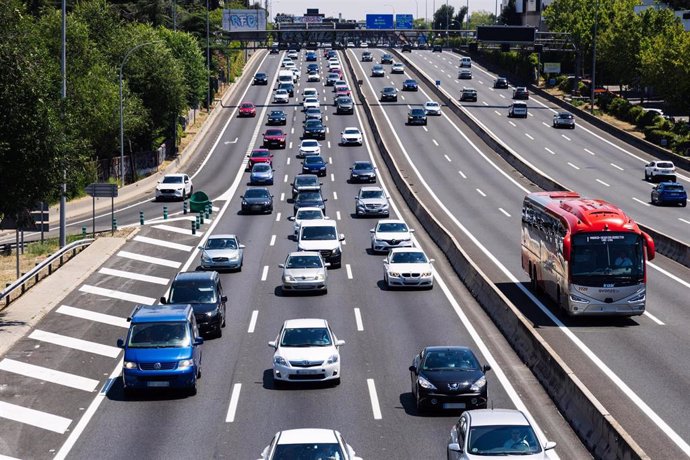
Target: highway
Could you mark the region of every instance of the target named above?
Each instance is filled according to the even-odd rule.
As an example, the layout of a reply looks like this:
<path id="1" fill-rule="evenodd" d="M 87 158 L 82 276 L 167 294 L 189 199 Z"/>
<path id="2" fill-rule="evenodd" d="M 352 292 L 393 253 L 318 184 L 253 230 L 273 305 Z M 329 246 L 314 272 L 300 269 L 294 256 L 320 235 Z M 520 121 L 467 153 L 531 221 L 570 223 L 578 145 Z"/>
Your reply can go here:
<path id="1" fill-rule="evenodd" d="M 0 415 L 0 454 L 24 458 L 256 458 L 277 430 L 301 427 L 328 427 L 338 429 L 362 458 L 444 458 L 448 432 L 459 414 L 417 415 L 410 392 L 409 365 L 414 354 L 430 344 L 462 344 L 474 347 L 482 362 L 494 367 L 487 378 L 493 407 L 518 407 L 529 412 L 547 439 L 559 443 L 553 458 L 587 458 L 587 453 L 527 368 L 518 359 L 457 278 L 445 259 L 402 203 L 372 145 L 371 132 L 358 107 L 355 115 L 334 115 L 330 89 L 319 85 L 329 132 L 322 144 L 329 171 L 323 180 L 328 213 L 346 236 L 342 268 L 330 271 L 329 292 L 324 296 L 283 297 L 279 288 L 280 276 L 278 265 L 296 245 L 291 236 L 290 178 L 301 170 L 295 154 L 303 117 L 297 105 L 283 106 L 288 114 L 288 149 L 273 151 L 276 182 L 271 188 L 276 201 L 272 215 L 239 215 L 240 196 L 246 188 L 245 153 L 260 145 L 272 89 L 272 85 L 241 87 L 200 148 L 208 154 L 190 167 L 196 190 L 206 191 L 219 209 L 197 237 L 179 232 L 188 228 L 188 220 L 150 223 L 112 259 L 77 287 L 35 328 L 40 332 L 24 338 L 0 361 Z M 193 270 L 199 261 L 194 248 L 210 233 L 235 233 L 246 246 L 244 270 L 220 275 L 229 299 L 228 325 L 222 337 L 204 343 L 203 375 L 197 397 L 187 398 L 172 394 L 123 398 L 115 340 L 126 333 L 124 320 L 136 302 L 155 303 L 177 271 Z M 399 215 L 415 229 L 418 242 L 436 262 L 436 287 L 430 291 L 391 291 L 382 289 L 382 257 L 368 253 L 370 231 L 376 219 L 354 219 L 354 197 L 360 185 L 346 182 L 352 161 L 371 158 L 380 165 L 379 172 Z M 319 317 L 328 319 L 337 336 L 347 342 L 341 350 L 343 378 L 340 386 L 307 385 L 276 391 L 271 380 L 271 350 L 267 345 L 286 318 Z M 341 129 L 357 125 L 367 133 L 364 147 L 342 147 L 337 144 Z M 234 108 L 242 100 L 254 101 L 259 108 L 257 118 L 237 119 Z M 281 57 L 263 54 L 257 67 L 275 78 Z M 145 200 L 127 211 L 125 220 L 136 221 L 139 209 L 161 209 Z M 422 136 L 400 125 L 394 129 L 414 146 Z M 518 194 L 509 185 L 497 185 L 486 192 Z M 440 164 L 436 173 L 443 174 L 450 169 Z M 246 72 L 244 83 L 251 82 L 252 69 Z M 75 344 L 64 336 L 83 340 Z M 299 89 L 306 87 L 303 76 Z"/>
<path id="2" fill-rule="evenodd" d="M 688 347 L 686 304 L 690 273 L 686 268 L 659 256 L 648 274 L 648 315 L 627 319 L 570 319 L 552 311 L 526 292 L 528 276 L 523 272 L 520 263 L 519 235 L 521 202 L 524 194 L 537 188 L 527 183 L 453 116 L 431 117 L 427 127 L 404 125 L 408 106 L 420 105 L 433 98 L 423 86 L 419 92 L 402 92 L 397 103 L 377 103 L 378 94 L 383 87 L 391 85 L 401 88 L 403 79 L 415 77 L 409 70 L 405 75 L 389 75 L 383 78 L 369 78 L 372 63 L 360 63 L 359 51 L 349 51 L 360 78 L 364 79 L 365 95 L 374 107 L 374 116 L 387 144 L 409 173 L 416 189 L 422 189 L 455 223 L 454 234 L 461 235 L 461 243 L 483 246 L 475 254 L 482 267 L 540 329 L 541 333 L 646 452 L 656 458 L 677 458 L 690 453 L 686 440 L 690 438 L 690 427 L 684 414 L 690 402 L 685 396 L 689 379 L 682 350 Z M 521 149 L 528 137 L 505 120 L 507 101 L 495 95 L 490 99 L 488 89 L 473 80 L 473 85 L 479 89 L 479 106 L 475 110 L 482 113 L 484 123 L 508 145 L 523 155 L 544 155 L 533 148 Z M 513 121 L 517 125 L 526 121 L 531 128 L 544 128 L 532 136 L 540 142 L 552 142 L 558 155 L 577 138 L 595 129 L 581 122 L 574 131 L 557 131 L 540 123 L 551 121 L 544 108 L 525 120 Z M 593 173 L 578 173 L 561 157 L 546 173 L 569 186 L 568 178 L 579 178 L 580 192 L 590 196 L 600 196 Z M 432 80 L 442 78 L 435 66 L 444 59 L 456 73 L 458 58 L 415 50 L 409 59 L 426 67 Z M 633 178 L 627 177 L 620 186 L 613 176 L 600 176 L 619 192 L 633 183 L 639 188 L 648 186 L 641 181 L 639 164 Z M 639 206 L 649 213 L 677 212 L 669 208 L 658 209 Z M 671 233 L 677 223 L 669 218 L 662 231 Z M 615 162 L 629 171 L 632 166 L 617 156 Z M 606 197 L 618 204 L 616 192 Z M 376 62 L 384 51 L 376 50 L 374 54 Z M 593 152 L 602 152 L 602 142 Z M 454 87 L 449 80 L 443 88 Z"/>

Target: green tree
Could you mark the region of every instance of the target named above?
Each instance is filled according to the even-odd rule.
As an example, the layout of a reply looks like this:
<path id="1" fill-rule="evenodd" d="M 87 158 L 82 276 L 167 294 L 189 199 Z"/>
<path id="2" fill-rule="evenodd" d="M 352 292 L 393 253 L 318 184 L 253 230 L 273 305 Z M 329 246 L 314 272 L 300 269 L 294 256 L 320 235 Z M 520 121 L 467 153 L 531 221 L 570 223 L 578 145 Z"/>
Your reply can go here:
<path id="1" fill-rule="evenodd" d="M 450 5 L 443 5 L 433 14 L 433 29 L 440 30 L 450 29 L 450 22 L 453 18 L 455 13 L 454 7 Z"/>
<path id="2" fill-rule="evenodd" d="M 508 4 L 503 8 L 499 17 L 499 23 L 505 25 L 521 25 L 522 21 L 520 16 L 517 12 L 516 5 L 516 0 L 509 0 Z"/>
<path id="3" fill-rule="evenodd" d="M 491 25 L 495 24 L 495 20 L 496 18 L 494 14 L 486 11 L 476 11 L 471 15 L 469 20 L 470 24 L 469 28 L 472 30 L 476 30 L 477 26 L 486 25 Z"/>
<path id="4" fill-rule="evenodd" d="M 643 34 L 641 16 L 635 13 L 633 7 L 637 4 L 637 0 L 615 0 L 612 10 L 609 27 L 599 33 L 597 41 L 597 64 L 602 71 L 607 81 L 629 86 L 638 82 L 640 74 L 640 62 L 639 57 L 640 45 Z"/>
<path id="5" fill-rule="evenodd" d="M 186 102 L 189 107 L 196 107 L 206 94 L 206 70 L 205 57 L 201 50 L 197 41 L 191 34 L 184 32 L 174 32 L 168 29 L 160 28 L 158 33 L 164 41 L 177 61 L 182 66 L 186 89 Z"/>

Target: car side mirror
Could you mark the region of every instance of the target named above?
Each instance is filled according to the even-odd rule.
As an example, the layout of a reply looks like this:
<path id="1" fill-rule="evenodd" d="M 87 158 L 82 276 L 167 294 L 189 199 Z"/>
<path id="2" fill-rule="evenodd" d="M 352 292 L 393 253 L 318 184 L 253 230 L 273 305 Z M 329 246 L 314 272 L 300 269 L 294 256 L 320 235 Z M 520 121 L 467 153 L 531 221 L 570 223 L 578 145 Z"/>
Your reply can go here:
<path id="1" fill-rule="evenodd" d="M 198 250 L 199 249 L 203 250 L 205 248 L 202 246 L 198 246 Z"/>
<path id="2" fill-rule="evenodd" d="M 417 374 L 417 368 L 413 365 L 412 364 L 409 368 L 409 371 L 414 373 Z"/>
<path id="3" fill-rule="evenodd" d="M 413 229 L 409 229 L 410 234 L 411 233 L 414 233 L 416 231 Z"/>
<path id="4" fill-rule="evenodd" d="M 330 267 L 331 265 L 331 263 L 329 262 L 325 262 L 324 265 L 326 267 Z"/>
<path id="5" fill-rule="evenodd" d="M 221 302 L 227 302 L 228 298 L 228 297 L 224 295 L 222 296 L 221 297 Z"/>
<path id="6" fill-rule="evenodd" d="M 430 260 L 429 258 L 429 263 L 431 263 L 435 262 L 435 259 L 431 258 Z"/>
<path id="7" fill-rule="evenodd" d="M 458 453 L 462 452 L 462 449 L 458 443 L 449 443 L 448 445 L 448 449 L 449 451 L 458 452 Z"/>
<path id="8" fill-rule="evenodd" d="M 240 249 L 244 249 L 245 247 L 245 245 L 244 244 L 240 244 L 239 247 Z"/>
<path id="9" fill-rule="evenodd" d="M 124 348 L 124 342 L 123 338 L 118 338 L 117 341 L 117 347 L 120 348 Z"/>
<path id="10" fill-rule="evenodd" d="M 277 267 L 281 268 L 285 268 L 285 264 L 282 263 L 277 265 L 279 266 Z"/>
<path id="11" fill-rule="evenodd" d="M 343 345 L 345 345 L 346 342 L 343 340 L 336 340 L 334 345 L 337 347 L 339 347 Z"/>
<path id="12" fill-rule="evenodd" d="M 269 341 L 268 344 L 268 346 L 275 349 L 276 347 L 277 349 L 277 346 L 276 341 Z"/>
<path id="13" fill-rule="evenodd" d="M 486 372 L 491 370 L 492 369 L 490 365 L 484 365 L 483 367 L 483 371 Z"/>
<path id="14" fill-rule="evenodd" d="M 548 450 L 554 449 L 556 447 L 557 443 L 552 441 L 549 441 L 545 443 L 544 448 L 545 451 Z"/>
<path id="15" fill-rule="evenodd" d="M 204 339 L 201 337 L 196 337 L 193 344 L 196 346 L 202 345 L 204 343 Z"/>
<path id="16" fill-rule="evenodd" d="M 329 200 L 327 198 L 323 198 L 324 203 L 325 202 Z"/>
<path id="17" fill-rule="evenodd" d="M 345 239 L 345 238 L 344 234 L 340 234 L 339 237 L 339 241 L 344 241 Z"/>
<path id="18" fill-rule="evenodd" d="M 167 302 L 166 298 L 163 296 L 161 296 L 160 299 L 160 303 L 162 304 L 166 304 Z"/>
<path id="19" fill-rule="evenodd" d="M 368 231 L 371 233 L 375 233 L 375 228 L 374 230 L 373 228 Z"/>
<path id="20" fill-rule="evenodd" d="M 295 221 L 295 217 L 293 216 L 289 216 L 288 219 L 290 221 Z"/>

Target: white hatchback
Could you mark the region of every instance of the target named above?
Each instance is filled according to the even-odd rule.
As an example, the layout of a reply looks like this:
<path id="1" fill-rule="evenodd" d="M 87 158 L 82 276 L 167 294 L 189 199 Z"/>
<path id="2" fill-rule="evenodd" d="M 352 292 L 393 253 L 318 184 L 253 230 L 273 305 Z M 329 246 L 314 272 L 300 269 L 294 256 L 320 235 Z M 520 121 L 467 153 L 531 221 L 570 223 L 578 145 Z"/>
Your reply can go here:
<path id="1" fill-rule="evenodd" d="M 341 133 L 341 145 L 350 145 L 348 144 L 363 145 L 363 137 L 361 131 L 356 127 L 346 127 Z"/>
<path id="2" fill-rule="evenodd" d="M 434 101 L 428 101 L 424 103 L 424 108 L 425 110 L 427 115 L 431 115 L 440 116 L 441 114 L 441 107 L 439 103 Z"/>
<path id="3" fill-rule="evenodd" d="M 288 458 L 294 459 L 301 458 L 316 458 L 346 460 L 363 460 L 356 456 L 354 449 L 346 443 L 339 432 L 331 429 L 307 428 L 286 430 L 276 433 L 271 442 L 261 453 L 261 460 L 272 460 Z"/>

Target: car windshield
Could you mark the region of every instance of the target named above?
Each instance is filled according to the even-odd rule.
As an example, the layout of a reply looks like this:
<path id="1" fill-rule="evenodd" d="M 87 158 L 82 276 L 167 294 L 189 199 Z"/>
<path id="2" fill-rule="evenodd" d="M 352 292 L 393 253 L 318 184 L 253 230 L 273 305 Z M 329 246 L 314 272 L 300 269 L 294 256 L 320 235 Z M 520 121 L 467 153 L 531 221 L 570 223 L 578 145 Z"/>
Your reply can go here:
<path id="1" fill-rule="evenodd" d="M 309 115 L 321 115 L 321 111 L 319 109 L 315 108 L 310 108 L 306 110 L 306 114 Z"/>
<path id="2" fill-rule="evenodd" d="M 442 350 L 440 351 L 429 351 L 425 357 L 422 367 L 423 370 L 479 370 L 480 366 L 472 352 L 468 350 Z"/>
<path id="3" fill-rule="evenodd" d="M 186 322 L 176 321 L 178 322 L 133 323 L 131 327 L 127 344 L 129 348 L 174 348 L 190 346 L 191 341 L 189 331 Z"/>
<path id="4" fill-rule="evenodd" d="M 284 116 L 284 113 L 281 111 L 272 111 L 270 115 L 273 117 L 280 117 Z"/>
<path id="5" fill-rule="evenodd" d="M 324 161 L 320 156 L 316 155 L 311 155 L 313 156 L 307 156 L 304 160 L 304 164 L 309 165 L 323 164 L 325 162 Z"/>
<path id="6" fill-rule="evenodd" d="M 416 84 L 416 81 L 411 79 L 409 79 L 404 81 L 406 82 L 404 83 L 409 84 Z"/>
<path id="7" fill-rule="evenodd" d="M 293 460 L 297 459 L 302 460 L 342 460 L 345 458 L 338 444 L 309 443 L 307 444 L 291 444 L 277 445 L 273 454 L 272 460 Z"/>
<path id="8" fill-rule="evenodd" d="M 317 91 L 314 89 L 310 90 L 305 90 L 303 93 L 305 97 L 313 97 L 317 95 Z"/>
<path id="9" fill-rule="evenodd" d="M 345 134 L 360 134 L 359 130 L 357 128 L 353 128 L 347 129 L 347 127 L 344 131 Z"/>
<path id="10" fill-rule="evenodd" d="M 660 188 L 665 191 L 676 192 L 680 192 L 684 191 L 684 187 L 680 184 L 665 184 Z"/>
<path id="11" fill-rule="evenodd" d="M 280 130 L 267 130 L 266 133 L 267 136 L 279 136 L 283 135 L 283 132 Z"/>
<path id="12" fill-rule="evenodd" d="M 306 147 L 310 148 L 314 147 L 318 147 L 319 145 L 318 141 L 312 140 L 306 140 L 302 141 L 302 147 Z"/>
<path id="13" fill-rule="evenodd" d="M 384 94 L 385 93 L 395 93 L 396 91 L 396 89 L 391 87 L 387 87 L 383 89 Z"/>
<path id="14" fill-rule="evenodd" d="M 305 124 L 305 128 L 312 129 L 319 128 L 322 126 L 320 121 L 318 120 L 310 119 L 312 120 L 308 120 Z"/>
<path id="15" fill-rule="evenodd" d="M 251 155 L 252 158 L 263 158 L 268 157 L 270 156 L 270 152 L 261 150 L 262 151 L 253 151 Z"/>
<path id="16" fill-rule="evenodd" d="M 427 259 L 425 255 L 421 252 L 396 252 L 391 255 L 390 260 L 391 263 L 402 263 L 406 264 L 415 263 L 427 263 Z"/>
<path id="17" fill-rule="evenodd" d="M 342 104 L 349 104 L 353 101 L 348 97 L 339 97 L 338 100 L 339 103 Z"/>
<path id="18" fill-rule="evenodd" d="M 238 245 L 236 239 L 232 238 L 214 238 L 212 237 L 207 240 L 205 247 L 205 249 L 211 250 L 224 249 L 237 249 Z"/>
<path id="19" fill-rule="evenodd" d="M 323 219 L 323 213 L 319 210 L 298 210 L 295 219 L 298 220 L 308 220 Z"/>
<path id="20" fill-rule="evenodd" d="M 408 230 L 406 224 L 402 223 L 382 223 L 378 225 L 377 230 L 379 232 L 407 232 Z"/>
<path id="21" fill-rule="evenodd" d="M 266 74 L 264 73 L 257 73 L 255 76 L 255 77 L 260 78 L 266 77 Z"/>
<path id="22" fill-rule="evenodd" d="M 247 103 L 245 103 L 240 106 L 243 108 L 253 108 L 253 104 Z"/>
<path id="23" fill-rule="evenodd" d="M 426 107 L 432 108 L 436 108 L 440 105 L 438 103 L 432 102 L 427 102 L 426 105 Z"/>
<path id="24" fill-rule="evenodd" d="M 263 163 L 253 165 L 252 172 L 266 172 L 271 170 L 271 166 L 267 164 Z"/>
<path id="25" fill-rule="evenodd" d="M 284 89 L 280 89 L 276 91 L 276 95 L 287 95 L 288 93 L 288 91 Z"/>
<path id="26" fill-rule="evenodd" d="M 247 198 L 268 198 L 269 194 L 267 190 L 261 189 L 249 189 L 245 192 L 244 197 Z"/>
<path id="27" fill-rule="evenodd" d="M 321 201 L 322 199 L 320 192 L 316 191 L 303 191 L 298 194 L 297 199 L 299 201 Z"/>
<path id="28" fill-rule="evenodd" d="M 320 185 L 317 177 L 309 175 L 305 176 L 297 176 L 295 180 L 295 185 L 300 186 L 316 186 Z"/>
<path id="29" fill-rule="evenodd" d="M 360 163 L 355 163 L 353 167 L 353 170 L 358 171 L 368 171 L 373 169 L 372 165 L 370 163 L 362 162 Z"/>
<path id="30" fill-rule="evenodd" d="M 318 99 L 317 99 L 313 97 L 308 97 L 305 99 L 305 103 L 318 103 Z"/>
<path id="31" fill-rule="evenodd" d="M 366 199 L 383 198 L 384 196 L 383 191 L 381 190 L 363 190 L 360 195 L 361 199 Z"/>
<path id="32" fill-rule="evenodd" d="M 178 280 L 173 283 L 170 295 L 169 302 L 174 303 L 186 304 L 187 303 L 213 303 L 217 301 L 214 286 L 212 281 L 196 281 Z"/>
<path id="33" fill-rule="evenodd" d="M 574 116 L 568 113 L 560 113 L 558 116 L 559 118 L 564 119 L 572 119 L 573 117 Z"/>
<path id="34" fill-rule="evenodd" d="M 425 115 L 424 110 L 422 109 L 412 109 L 410 112 L 411 115 L 416 116 L 421 116 Z"/>
<path id="35" fill-rule="evenodd" d="M 315 327 L 313 328 L 292 328 L 284 330 L 280 345 L 283 347 L 301 347 L 324 346 L 328 346 L 332 345 L 331 335 L 326 327 Z"/>
<path id="36" fill-rule="evenodd" d="M 289 269 L 300 268 L 322 268 L 323 266 L 320 257 L 313 255 L 298 255 L 289 257 L 285 267 Z"/>
<path id="37" fill-rule="evenodd" d="M 470 427 L 468 443 L 468 452 L 474 455 L 481 456 L 531 455 L 541 452 L 541 448 L 534 432 L 529 425 L 509 426 L 478 426 Z"/>
<path id="38" fill-rule="evenodd" d="M 307 227 L 302 227 L 301 239 L 306 241 L 317 240 L 337 240 L 336 229 L 332 226 L 311 226 Z"/>
<path id="39" fill-rule="evenodd" d="M 644 275 L 644 251 L 642 238 L 634 233 L 602 232 L 594 232 L 590 233 L 579 233 L 572 236 L 572 245 L 570 267 L 573 283 L 582 285 L 595 286 L 602 286 L 606 283 L 615 283 L 621 285 L 642 282 Z"/>
<path id="40" fill-rule="evenodd" d="M 170 184 L 177 183 L 183 183 L 183 177 L 179 176 L 165 176 L 162 181 L 162 183 Z"/>

